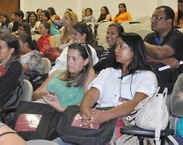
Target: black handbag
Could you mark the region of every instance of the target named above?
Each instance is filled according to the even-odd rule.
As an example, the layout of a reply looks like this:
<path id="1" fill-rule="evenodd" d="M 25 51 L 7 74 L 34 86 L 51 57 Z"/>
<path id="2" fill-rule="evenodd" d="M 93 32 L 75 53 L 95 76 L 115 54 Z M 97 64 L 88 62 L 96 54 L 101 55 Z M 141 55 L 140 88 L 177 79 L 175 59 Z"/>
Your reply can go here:
<path id="1" fill-rule="evenodd" d="M 62 118 L 60 118 L 57 128 L 56 127 L 57 132 L 63 141 L 80 145 L 104 145 L 110 142 L 111 139 L 113 135 L 116 120 L 115 119 L 101 124 L 100 125 L 98 129 L 92 129 L 77 127 L 71 125 L 75 116 L 80 112 L 80 107 L 78 106 L 69 106 L 63 113 Z M 100 108 L 103 110 L 110 109 L 108 108 Z"/>
<path id="2" fill-rule="evenodd" d="M 13 128 L 20 136 L 26 140 L 39 139 L 45 139 L 50 140 L 54 139 L 58 136 L 56 132 L 56 127 L 58 123 L 59 119 L 62 115 L 62 113 L 57 111 L 53 108 L 46 104 L 37 102 L 21 101 L 15 113 L 15 116 L 13 124 Z"/>

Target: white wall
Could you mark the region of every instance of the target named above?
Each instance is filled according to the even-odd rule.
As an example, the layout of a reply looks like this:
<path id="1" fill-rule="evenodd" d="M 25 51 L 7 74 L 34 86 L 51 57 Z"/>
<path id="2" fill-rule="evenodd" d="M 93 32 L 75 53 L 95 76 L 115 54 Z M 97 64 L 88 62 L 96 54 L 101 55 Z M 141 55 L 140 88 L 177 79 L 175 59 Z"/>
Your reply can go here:
<path id="1" fill-rule="evenodd" d="M 91 7 L 92 8 L 94 12 L 93 15 L 97 18 L 98 18 L 100 13 L 100 9 L 102 6 L 106 6 L 108 7 L 110 12 L 112 15 L 113 17 L 117 12 L 118 14 L 118 4 L 122 2 L 126 4 L 127 8 L 127 9 L 131 14 L 134 20 L 142 16 L 150 15 L 151 16 L 155 8 L 160 5 L 167 5 L 171 6 L 174 10 L 177 10 L 177 5 L 176 0 L 117 0 L 119 1 L 115 0 L 20 0 L 20 8 L 25 12 L 31 10 L 36 11 L 37 8 L 47 9 L 50 6 L 55 8 L 57 14 L 62 17 L 64 12 L 66 8 L 70 8 L 78 14 L 79 20 L 81 17 L 81 12 L 83 8 Z"/>

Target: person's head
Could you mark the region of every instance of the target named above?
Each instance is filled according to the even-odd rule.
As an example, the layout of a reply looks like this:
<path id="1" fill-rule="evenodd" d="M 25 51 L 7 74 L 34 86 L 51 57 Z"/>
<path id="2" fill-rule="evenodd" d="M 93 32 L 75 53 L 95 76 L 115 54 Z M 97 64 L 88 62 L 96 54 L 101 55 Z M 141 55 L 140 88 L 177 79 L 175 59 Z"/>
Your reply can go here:
<path id="1" fill-rule="evenodd" d="M 43 22 L 48 22 L 46 21 L 50 20 L 50 15 L 49 11 L 45 10 L 43 10 L 40 15 L 40 21 Z"/>
<path id="2" fill-rule="evenodd" d="M 54 8 L 52 7 L 48 7 L 47 9 L 49 12 L 51 17 L 52 16 L 56 14 L 56 13 Z"/>
<path id="3" fill-rule="evenodd" d="M 149 70 L 150 68 L 147 62 L 146 55 L 145 45 L 143 40 L 138 34 L 134 33 L 120 33 L 118 38 L 117 40 L 115 52 L 116 62 L 120 63 L 122 66 L 126 67 L 127 70 L 126 71 L 130 74 L 135 73 L 135 71 L 140 70 Z"/>
<path id="4" fill-rule="evenodd" d="M 36 11 L 38 21 L 40 19 L 40 15 L 42 11 L 41 7 L 40 9 L 39 7 Z"/>
<path id="5" fill-rule="evenodd" d="M 72 11 L 68 11 L 64 13 L 63 20 L 63 26 L 66 27 L 70 27 L 74 25 L 74 24 L 78 22 L 78 18 L 76 14 L 77 13 L 75 13 Z"/>
<path id="6" fill-rule="evenodd" d="M 22 21 L 24 17 L 24 14 L 22 10 L 19 10 L 15 11 L 14 15 L 15 13 L 15 21 L 18 22 Z"/>
<path id="7" fill-rule="evenodd" d="M 0 15 L 0 20 L 2 24 L 3 25 L 9 26 L 8 25 L 10 22 L 9 16 L 5 13 L 4 13 Z"/>
<path id="8" fill-rule="evenodd" d="M 18 30 L 17 28 L 18 34 L 18 35 L 23 32 L 25 32 L 30 35 L 31 35 L 30 25 L 26 22 L 20 22 L 18 25 Z"/>
<path id="9" fill-rule="evenodd" d="M 14 59 L 18 59 L 20 56 L 20 47 L 19 42 L 17 38 L 14 34 L 6 33 L 2 33 L 4 34 L 0 34 L 0 63 L 4 64 L 5 66 L 6 64 L 10 59 L 12 56 L 16 58 Z"/>
<path id="10" fill-rule="evenodd" d="M 172 29 L 174 21 L 175 16 L 174 12 L 172 8 L 168 6 L 160 6 L 156 8 L 152 16 L 151 21 L 151 26 L 152 30 L 159 33 L 169 31 Z"/>
<path id="11" fill-rule="evenodd" d="M 40 35 L 44 36 L 45 35 L 50 33 L 50 24 L 47 22 L 43 22 L 42 23 L 41 22 L 39 26 L 39 30 L 38 30 Z"/>
<path id="12" fill-rule="evenodd" d="M 33 41 L 31 35 L 27 34 L 26 32 L 22 32 L 22 33 L 18 35 L 18 39 L 20 43 L 21 51 L 22 54 L 25 54 L 31 51 L 32 50 L 38 50 L 38 46 L 36 41 L 34 39 Z"/>
<path id="13" fill-rule="evenodd" d="M 86 79 L 88 75 L 89 71 L 90 70 L 92 65 L 91 52 L 90 48 L 84 43 L 73 43 L 68 47 L 67 64 L 67 68 L 66 75 L 67 85 L 70 86 L 77 86 L 82 87 L 84 86 L 84 82 Z"/>
<path id="14" fill-rule="evenodd" d="M 90 26 L 89 26 L 84 22 L 77 22 L 73 27 L 73 33 L 72 37 L 74 41 L 81 42 L 92 45 L 94 44 L 94 37 L 93 32 Z"/>
<path id="15" fill-rule="evenodd" d="M 119 13 L 127 12 L 126 4 L 125 3 L 121 3 L 118 5 L 119 11 Z"/>
<path id="16" fill-rule="evenodd" d="M 183 15 L 183 0 L 178 0 L 178 24 Z"/>
<path id="17" fill-rule="evenodd" d="M 28 19 L 28 23 L 33 23 L 37 21 L 37 16 L 35 12 L 34 11 L 30 11 L 30 12 L 27 19 Z"/>
<path id="18" fill-rule="evenodd" d="M 93 10 L 90 8 L 86 8 L 85 11 L 85 16 L 91 16 L 93 14 Z"/>
<path id="19" fill-rule="evenodd" d="M 124 29 L 123 29 L 122 25 L 121 25 L 117 23 L 113 23 L 109 25 L 107 29 L 106 35 L 106 39 L 109 46 L 111 47 L 115 45 L 118 37 L 120 33 L 124 33 Z"/>
<path id="20" fill-rule="evenodd" d="M 30 15 L 30 11 L 27 11 L 26 14 L 25 18 L 26 17 L 27 20 L 29 13 Z"/>
<path id="21" fill-rule="evenodd" d="M 101 8 L 101 14 L 104 15 L 109 14 L 109 12 L 108 7 L 104 6 L 102 7 Z"/>
<path id="22" fill-rule="evenodd" d="M 10 16 L 10 20 L 11 22 L 15 20 L 15 15 L 13 11 Z"/>
<path id="23" fill-rule="evenodd" d="M 65 12 L 72 11 L 72 9 L 70 8 L 66 8 Z"/>

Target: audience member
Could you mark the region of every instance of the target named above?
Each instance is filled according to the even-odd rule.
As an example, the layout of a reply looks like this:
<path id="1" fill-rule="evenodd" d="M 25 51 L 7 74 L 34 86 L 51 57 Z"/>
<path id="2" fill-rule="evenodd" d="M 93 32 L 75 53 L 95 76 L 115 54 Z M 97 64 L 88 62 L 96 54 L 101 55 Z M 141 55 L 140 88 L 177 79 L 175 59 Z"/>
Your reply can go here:
<path id="1" fill-rule="evenodd" d="M 12 29 L 13 26 L 10 22 L 9 16 L 5 13 L 4 13 L 0 15 L 0 33 L 10 33 Z"/>
<path id="2" fill-rule="evenodd" d="M 112 119 L 123 117 L 130 114 L 134 109 L 138 103 L 147 97 L 152 97 L 156 90 L 157 86 L 157 80 L 155 74 L 151 70 L 146 59 L 145 48 L 144 43 L 142 39 L 138 34 L 132 33 L 120 33 L 117 41 L 117 45 L 115 51 L 115 56 L 117 64 L 116 67 L 109 68 L 102 70 L 96 78 L 91 84 L 91 88 L 86 92 L 84 97 L 82 101 L 80 110 L 81 112 L 82 118 L 85 123 L 98 124 L 108 121 Z M 91 109 L 97 103 L 96 107 L 114 107 L 106 111 L 102 111 Z"/>
<path id="3" fill-rule="evenodd" d="M 93 15 L 93 10 L 90 8 L 86 8 L 85 11 L 85 16 L 82 20 L 83 22 L 90 23 L 95 23 L 96 21 L 94 16 Z"/>
<path id="4" fill-rule="evenodd" d="M 91 28 L 84 22 L 77 22 L 73 27 L 73 33 L 72 37 L 73 41 L 75 41 L 79 43 L 79 42 L 86 43 L 91 50 L 92 60 L 93 64 L 92 65 L 97 63 L 98 62 L 98 58 L 95 50 L 92 46 L 94 40 L 94 36 Z M 51 72 L 50 70 L 50 74 L 55 70 L 60 68 L 62 69 L 66 69 L 67 67 L 67 59 L 68 51 L 68 47 L 64 48 L 60 56 L 56 59 L 55 64 L 55 66 L 53 66 Z"/>
<path id="5" fill-rule="evenodd" d="M 25 19 L 22 21 L 27 22 L 28 22 L 28 16 L 30 13 L 30 11 L 26 11 L 25 15 Z"/>
<path id="6" fill-rule="evenodd" d="M 50 35 L 51 37 L 50 32 L 50 24 L 47 22 L 42 22 L 41 24 L 40 22 L 39 29 L 39 33 L 41 36 L 37 41 L 39 48 L 39 52 L 42 54 L 40 55 L 44 55 L 44 52 L 50 48 Z"/>
<path id="7" fill-rule="evenodd" d="M 59 48 L 61 51 L 67 46 L 73 42 L 72 40 L 73 26 L 75 24 L 78 22 L 78 18 L 76 14 L 77 13 L 75 13 L 72 11 L 67 11 L 64 13 L 63 20 L 63 27 L 61 29 L 61 46 L 60 44 Z"/>
<path id="8" fill-rule="evenodd" d="M 106 35 L 106 39 L 109 46 L 110 47 L 105 50 L 104 50 L 99 59 L 99 62 L 98 63 L 94 65 L 94 69 L 97 74 L 103 69 L 107 68 L 108 67 L 114 67 L 115 61 L 116 63 L 115 59 L 115 55 L 116 41 L 120 33 L 124 33 L 124 29 L 123 28 L 120 24 L 114 23 L 113 23 L 109 25 L 107 29 Z"/>
<path id="9" fill-rule="evenodd" d="M 118 65 L 113 68 L 108 68 L 100 72 L 100 73 L 94 80 L 90 85 L 91 88 L 86 92 L 84 97 L 81 103 L 80 109 L 83 121 L 86 124 L 98 124 L 109 121 L 109 120 L 122 117 L 130 114 L 134 109 L 138 103 L 147 97 L 152 97 L 156 90 L 157 84 L 157 80 L 155 74 L 151 71 L 146 59 L 144 43 L 142 39 L 139 35 L 132 33 L 128 33 L 124 34 L 120 33 L 117 42 L 117 46 L 115 52 L 116 60 Z M 97 107 L 111 107 L 113 108 L 106 111 L 102 111 L 91 108 L 97 103 Z M 65 145 L 60 138 L 55 141 L 61 145 Z"/>
<path id="10" fill-rule="evenodd" d="M 40 21 L 43 22 L 48 22 L 50 25 L 50 33 L 51 35 L 60 34 L 60 32 L 57 28 L 53 23 L 53 22 L 50 18 L 50 16 L 49 11 L 45 10 L 43 10 L 40 15 Z"/>
<path id="11" fill-rule="evenodd" d="M 85 16 L 85 9 L 82 9 L 81 21 L 82 20 L 83 20 Z"/>
<path id="12" fill-rule="evenodd" d="M 16 88 L 18 85 L 23 75 L 22 67 L 21 63 L 18 60 L 20 56 L 20 49 L 19 42 L 16 36 L 12 34 L 8 33 L 5 33 L 0 35 L 0 93 L 0 105 L 1 107 L 5 105 L 10 105 L 10 103 L 14 103 L 16 100 L 16 98 L 12 98 Z"/>
<path id="13" fill-rule="evenodd" d="M 24 14 L 22 10 L 19 10 L 15 11 L 14 15 L 15 13 L 15 19 L 13 25 L 12 31 L 16 33 L 16 32 L 18 28 L 18 24 L 23 21 L 24 17 Z"/>
<path id="14" fill-rule="evenodd" d="M 0 145 L 13 145 L 17 144 L 18 145 L 26 145 L 26 143 L 20 136 L 16 134 L 16 132 L 6 125 L 0 122 Z"/>
<path id="15" fill-rule="evenodd" d="M 37 19 L 40 20 L 40 17 L 42 10 L 43 9 L 39 8 L 36 10 L 37 15 Z"/>
<path id="16" fill-rule="evenodd" d="M 21 49 L 21 54 L 20 61 L 23 67 L 23 70 L 25 74 L 24 75 L 25 77 L 29 79 L 26 75 L 27 74 L 42 73 L 43 71 L 43 65 L 41 61 L 41 56 L 38 50 L 39 49 L 36 41 L 34 39 L 33 41 L 30 35 L 29 35 L 25 32 L 24 32 L 20 34 L 19 33 L 18 38 L 20 43 Z"/>
<path id="17" fill-rule="evenodd" d="M 178 0 L 178 11 L 179 12 L 175 13 L 175 20 L 174 23 L 175 21 L 175 26 L 179 28 L 183 28 L 183 0 Z"/>
<path id="18" fill-rule="evenodd" d="M 125 3 L 121 3 L 117 6 L 119 6 L 119 10 L 118 14 L 114 17 L 112 21 L 118 23 L 123 23 L 121 22 L 132 20 L 131 14 L 128 12 L 127 11 L 126 4 Z"/>
<path id="19" fill-rule="evenodd" d="M 53 21 L 56 20 L 62 20 L 60 18 L 56 13 L 54 8 L 52 7 L 48 7 L 47 11 L 48 10 L 49 11 L 51 20 Z"/>
<path id="20" fill-rule="evenodd" d="M 151 66 L 153 69 L 158 78 L 159 84 L 163 90 L 165 86 L 169 88 L 169 93 L 171 93 L 174 84 L 177 77 L 180 72 L 182 72 L 182 68 L 180 67 L 179 66 L 179 61 L 183 59 L 183 55 L 182 57 L 183 51 L 182 47 L 183 45 L 183 35 L 181 32 L 174 28 L 174 13 L 173 9 L 167 6 L 160 6 L 155 9 L 155 10 L 152 16 L 151 21 L 151 25 L 152 29 L 154 32 L 147 35 L 144 40 L 145 40 L 146 51 L 148 56 L 149 62 L 151 62 Z M 172 69 L 166 70 L 159 72 L 158 68 L 165 65 L 169 65 Z"/>
<path id="21" fill-rule="evenodd" d="M 38 21 L 36 13 L 34 11 L 30 11 L 30 14 L 28 16 L 28 23 L 30 26 L 31 30 L 31 34 L 33 34 L 37 32 L 39 28 L 40 22 L 41 21 Z"/>
<path id="22" fill-rule="evenodd" d="M 101 22 L 110 21 L 112 20 L 112 17 L 110 13 L 109 12 L 108 7 L 104 6 L 102 7 L 101 8 L 101 12 L 100 16 L 97 21 L 97 22 Z"/>
<path id="23" fill-rule="evenodd" d="M 14 12 L 11 12 L 10 18 L 10 22 L 13 22 L 15 20 L 15 16 Z"/>
<path id="24" fill-rule="evenodd" d="M 172 128 L 176 130 L 175 133 L 174 138 L 177 140 L 180 145 L 183 143 L 183 134 L 182 129 L 183 131 L 183 125 L 182 127 L 183 123 L 183 74 L 180 74 L 178 77 L 178 78 L 175 83 L 171 97 L 170 103 L 170 107 L 171 111 L 173 117 L 176 117 L 175 122 L 172 123 L 176 125 L 172 126 L 174 127 Z M 171 145 L 173 145 L 172 143 Z"/>
<path id="25" fill-rule="evenodd" d="M 88 87 L 91 82 L 95 77 L 95 74 L 93 69 L 92 68 L 92 60 L 90 56 L 91 55 L 91 51 L 89 47 L 84 43 L 73 43 L 68 47 L 67 64 L 67 69 L 65 70 L 57 70 L 51 74 L 45 82 L 35 91 L 33 95 L 33 99 L 36 100 L 42 98 L 43 98 L 46 103 L 61 112 L 65 110 L 69 105 L 80 104 L 85 92 L 87 91 Z M 53 94 L 49 93 L 49 91 L 53 93 L 53 92 L 56 94 Z M 44 101 L 42 100 L 37 100 L 40 101 Z"/>
<path id="26" fill-rule="evenodd" d="M 29 35 L 31 35 L 31 31 L 30 26 L 27 22 L 20 22 L 18 25 L 17 35 L 18 35 L 23 32 L 25 32 Z"/>

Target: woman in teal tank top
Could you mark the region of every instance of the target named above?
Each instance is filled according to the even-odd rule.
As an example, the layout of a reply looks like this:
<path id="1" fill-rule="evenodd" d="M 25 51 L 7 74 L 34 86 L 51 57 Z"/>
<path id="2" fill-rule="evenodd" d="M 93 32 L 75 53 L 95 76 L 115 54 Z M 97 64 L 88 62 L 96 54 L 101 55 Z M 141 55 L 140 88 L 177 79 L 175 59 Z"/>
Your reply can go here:
<path id="1" fill-rule="evenodd" d="M 89 47 L 86 44 L 82 43 L 72 43 L 74 44 L 69 45 L 68 49 L 67 62 L 67 70 L 63 71 L 61 70 L 57 70 L 51 74 L 45 82 L 35 91 L 33 95 L 33 99 L 35 100 L 39 99 L 39 101 L 43 101 L 43 99 L 49 105 L 53 107 L 59 111 L 63 111 L 65 110 L 67 106 L 71 105 L 80 104 L 83 98 L 84 94 L 87 90 L 88 86 L 95 77 L 95 75 L 94 71 L 91 66 L 92 66 L 91 51 Z"/>

